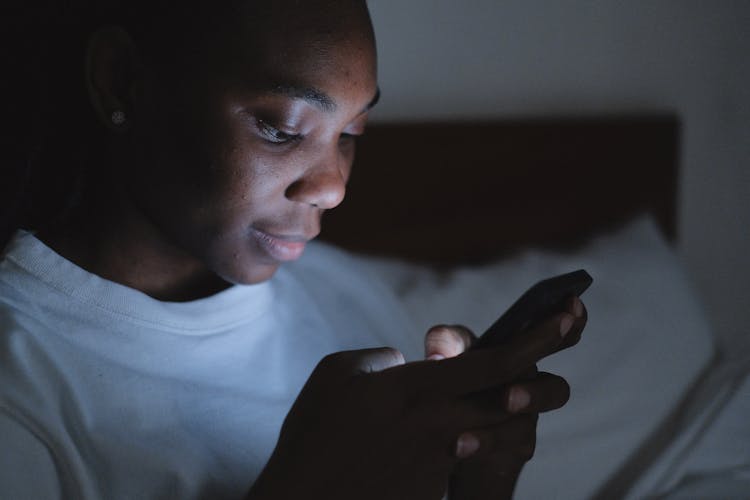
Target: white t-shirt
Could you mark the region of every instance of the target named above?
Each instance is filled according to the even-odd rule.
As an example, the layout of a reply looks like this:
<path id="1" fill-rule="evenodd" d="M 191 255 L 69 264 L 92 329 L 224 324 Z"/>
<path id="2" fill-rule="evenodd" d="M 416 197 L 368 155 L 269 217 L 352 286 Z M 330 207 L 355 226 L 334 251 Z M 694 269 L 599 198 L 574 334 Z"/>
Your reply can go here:
<path id="1" fill-rule="evenodd" d="M 312 244 L 300 261 L 282 267 L 270 282 L 249 286 L 234 286 L 211 297 L 185 303 L 160 302 L 140 292 L 100 278 L 67 261 L 30 234 L 19 232 L 8 246 L 0 267 L 0 496 L 4 498 L 111 498 L 241 498 L 259 473 L 275 445 L 282 420 L 317 362 L 330 352 L 388 345 L 401 349 L 409 360 L 421 357 L 422 332 L 417 331 L 390 289 L 358 259 L 323 244 Z"/>

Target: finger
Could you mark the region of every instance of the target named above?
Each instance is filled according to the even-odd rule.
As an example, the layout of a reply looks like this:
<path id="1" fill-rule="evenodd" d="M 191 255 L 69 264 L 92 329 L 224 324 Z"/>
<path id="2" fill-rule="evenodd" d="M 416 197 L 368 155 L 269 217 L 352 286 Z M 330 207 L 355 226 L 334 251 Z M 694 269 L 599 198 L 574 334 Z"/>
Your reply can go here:
<path id="1" fill-rule="evenodd" d="M 570 387 L 566 380 L 556 375 L 541 372 L 532 380 L 513 384 L 504 391 L 504 410 L 512 414 L 545 412 L 557 409 L 565 405 L 570 398 Z"/>
<path id="2" fill-rule="evenodd" d="M 580 341 L 583 331 L 587 323 L 588 315 L 585 305 L 581 300 L 576 297 L 572 297 L 568 302 L 566 310 L 573 315 L 575 319 L 570 331 L 558 348 L 554 352 L 559 352 L 575 345 Z"/>
<path id="3" fill-rule="evenodd" d="M 429 362 L 416 363 L 395 369 L 394 375 L 403 369 L 412 371 L 409 377 L 404 377 L 411 385 L 410 389 L 417 392 L 428 391 L 438 391 L 447 395 L 459 396 L 479 392 L 506 384 L 515 379 L 522 373 L 529 370 L 536 362 L 555 351 L 563 341 L 563 336 L 569 332 L 574 322 L 574 317 L 567 313 L 561 313 L 530 329 L 522 335 L 515 336 L 509 342 L 499 346 L 467 351 L 461 355 L 435 363 Z"/>
<path id="4" fill-rule="evenodd" d="M 581 301 L 579 297 L 574 296 L 567 300 L 566 307 L 566 311 L 573 315 L 574 317 L 578 318 L 582 317 L 585 309 L 583 302 Z"/>
<path id="5" fill-rule="evenodd" d="M 457 356 L 467 350 L 472 344 L 475 338 L 474 334 L 466 327 L 459 325 L 438 325 L 431 328 L 427 333 L 425 337 L 425 359 L 438 360 Z"/>
<path id="6" fill-rule="evenodd" d="M 488 364 L 488 368 L 492 368 L 492 358 L 499 356 L 509 358 L 508 363 L 514 365 L 514 372 L 521 370 L 527 370 L 533 365 L 556 350 L 572 330 L 575 324 L 575 317 L 568 313 L 564 312 L 555 315 L 541 322 L 518 335 L 513 335 L 505 345 L 486 349 L 478 349 L 474 351 L 482 355 L 482 361 Z M 468 356 L 474 352 L 463 355 Z"/>
<path id="7" fill-rule="evenodd" d="M 537 414 L 516 416 L 496 426 L 474 429 L 461 433 L 456 440 L 454 455 L 459 459 L 488 457 L 500 453 L 527 461 L 532 458 L 536 443 L 536 436 Z"/>
<path id="8" fill-rule="evenodd" d="M 320 371 L 339 375 L 344 374 L 348 375 L 357 374 L 378 372 L 390 368 L 405 364 L 405 360 L 403 354 L 396 349 L 388 347 L 376 348 L 337 352 L 329 355 L 322 359 L 315 371 Z"/>
<path id="9" fill-rule="evenodd" d="M 467 429 L 493 427 L 520 416 L 549 411 L 559 408 L 565 404 L 569 398 L 570 390 L 566 380 L 553 374 L 535 372 L 532 378 L 514 382 L 506 387 L 499 387 L 466 396 L 451 398 L 423 396 L 421 401 L 429 405 L 433 414 L 440 415 L 440 419 L 449 429 Z"/>

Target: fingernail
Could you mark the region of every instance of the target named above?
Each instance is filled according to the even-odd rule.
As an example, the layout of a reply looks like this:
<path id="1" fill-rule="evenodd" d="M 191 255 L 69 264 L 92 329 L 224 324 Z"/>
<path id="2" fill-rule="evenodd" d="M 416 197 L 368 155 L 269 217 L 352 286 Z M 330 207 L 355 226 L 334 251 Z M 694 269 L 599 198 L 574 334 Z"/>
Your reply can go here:
<path id="1" fill-rule="evenodd" d="M 522 410 L 528 406 L 530 402 L 530 396 L 528 392 L 524 389 L 516 386 L 511 388 L 509 393 L 508 400 L 508 410 L 513 413 L 517 412 Z"/>
<path id="2" fill-rule="evenodd" d="M 444 355 L 435 353 L 437 354 L 433 354 L 427 357 L 428 360 L 433 360 L 438 361 L 436 360 L 441 360 L 445 359 L 445 357 Z"/>
<path id="3" fill-rule="evenodd" d="M 574 313 L 577 318 L 581 318 L 583 315 L 583 305 L 579 298 L 575 298 L 575 308 Z"/>
<path id="4" fill-rule="evenodd" d="M 479 439 L 478 441 L 477 437 L 470 433 L 465 433 L 460 435 L 457 441 L 456 450 L 456 456 L 459 458 L 466 458 L 472 455 L 478 451 L 480 446 Z"/>
<path id="5" fill-rule="evenodd" d="M 560 323 L 560 333 L 562 337 L 565 337 L 569 332 L 573 324 L 574 320 L 572 316 L 566 314 L 562 319 Z"/>

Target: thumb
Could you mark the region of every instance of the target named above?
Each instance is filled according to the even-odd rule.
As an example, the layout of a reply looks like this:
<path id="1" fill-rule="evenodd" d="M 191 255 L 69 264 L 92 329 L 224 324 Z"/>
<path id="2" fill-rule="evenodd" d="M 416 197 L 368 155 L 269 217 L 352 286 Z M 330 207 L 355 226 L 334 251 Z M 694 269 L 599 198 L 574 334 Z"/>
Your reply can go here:
<path id="1" fill-rule="evenodd" d="M 396 366 L 405 364 L 405 360 L 403 354 L 396 349 L 388 347 L 382 347 L 338 352 L 324 357 L 317 369 L 329 372 L 352 374 L 371 373 L 381 371 Z"/>
<path id="2" fill-rule="evenodd" d="M 426 334 L 424 342 L 426 359 L 437 360 L 456 356 L 467 350 L 472 344 L 476 338 L 472 332 L 467 328 L 461 325 L 435 325 Z"/>

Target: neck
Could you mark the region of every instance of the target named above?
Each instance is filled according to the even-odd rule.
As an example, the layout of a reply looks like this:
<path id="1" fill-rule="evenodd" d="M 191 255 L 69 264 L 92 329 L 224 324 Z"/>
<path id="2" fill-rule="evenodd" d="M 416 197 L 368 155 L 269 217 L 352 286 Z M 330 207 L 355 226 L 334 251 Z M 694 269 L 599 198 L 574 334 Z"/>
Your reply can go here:
<path id="1" fill-rule="evenodd" d="M 197 258 L 189 254 L 167 239 L 159 229 L 136 207 L 120 194 L 114 197 L 98 196 L 90 199 L 76 210 L 63 223 L 39 231 L 38 236 L 43 242 L 64 257 L 84 269 L 101 277 L 138 290 L 159 300 L 179 302 L 193 300 L 211 295 L 227 288 L 229 284 L 213 273 Z"/>

